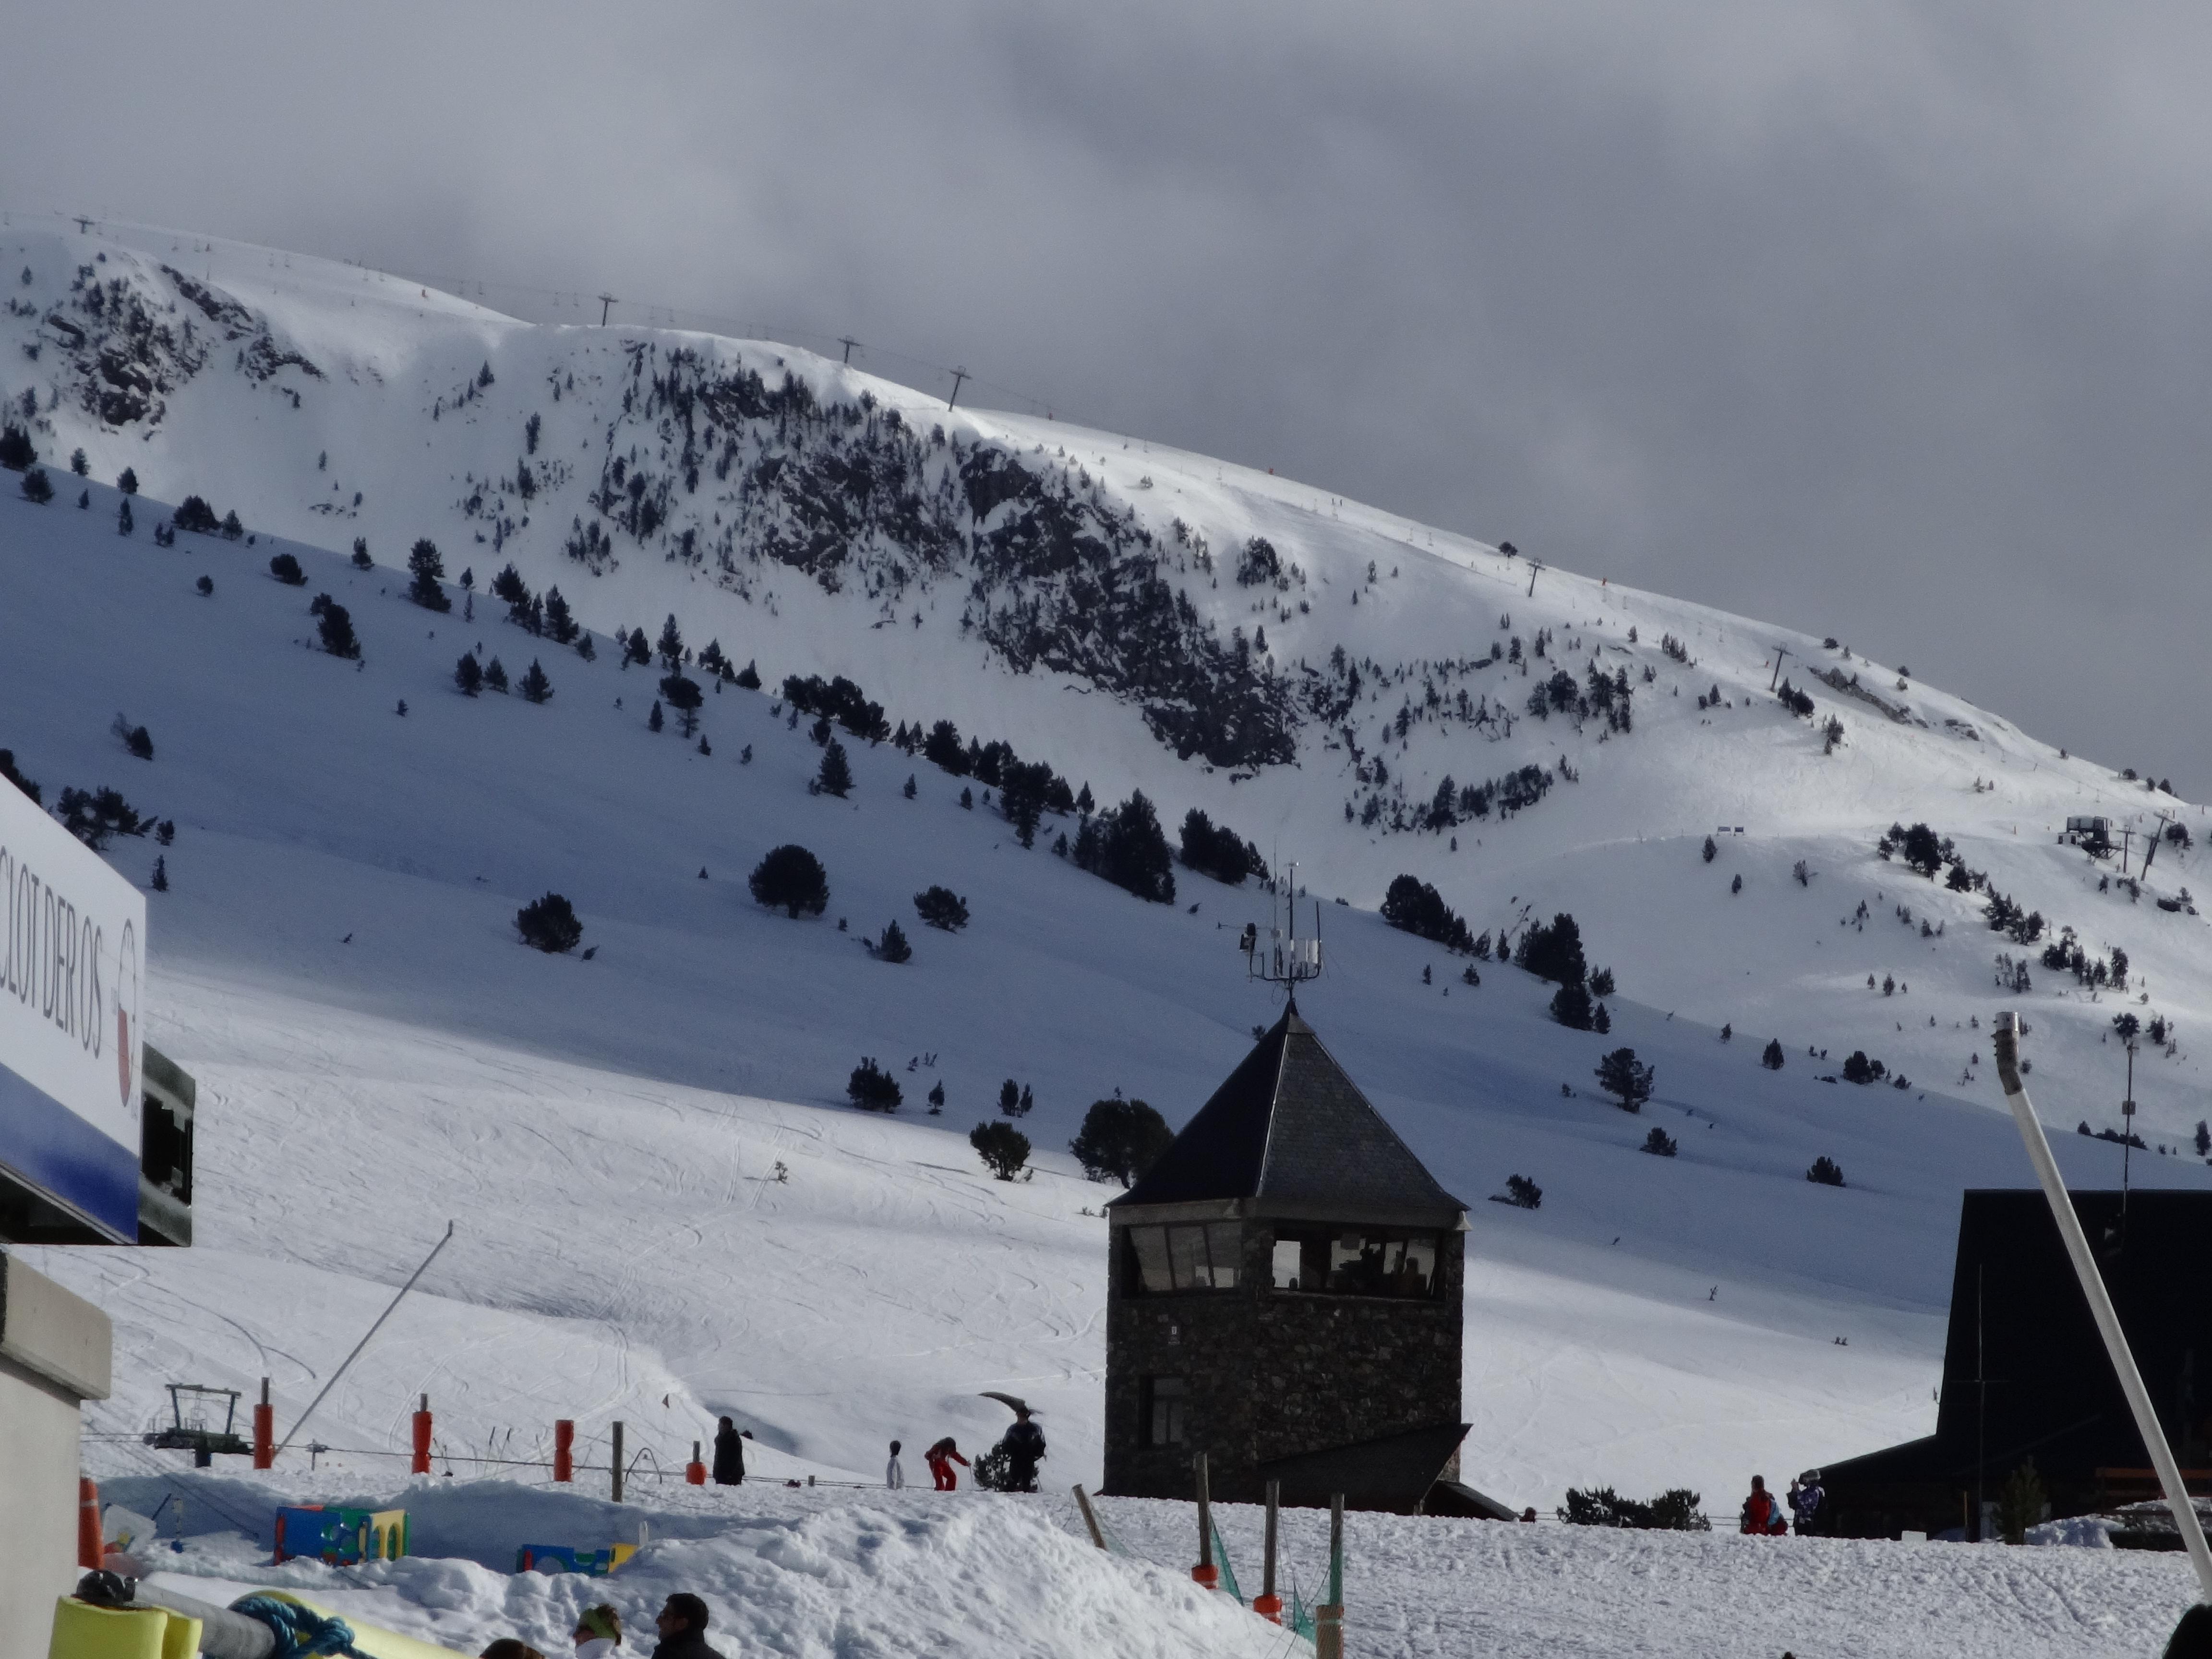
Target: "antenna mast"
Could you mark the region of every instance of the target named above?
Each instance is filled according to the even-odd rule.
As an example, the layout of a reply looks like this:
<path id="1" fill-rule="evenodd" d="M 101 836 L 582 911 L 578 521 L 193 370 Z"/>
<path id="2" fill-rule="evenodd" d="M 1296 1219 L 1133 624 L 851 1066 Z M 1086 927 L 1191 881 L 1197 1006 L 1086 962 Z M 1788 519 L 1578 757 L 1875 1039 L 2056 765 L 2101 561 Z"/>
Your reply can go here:
<path id="1" fill-rule="evenodd" d="M 1284 886 L 1286 896 L 1287 930 L 1273 926 L 1274 906 L 1271 901 L 1271 922 L 1263 939 L 1256 924 L 1248 922 L 1243 931 L 1239 944 L 1247 958 L 1248 977 L 1285 987 L 1294 1007 L 1296 986 L 1319 978 L 1322 967 L 1321 940 L 1319 936 L 1320 907 L 1316 900 L 1314 933 L 1303 939 L 1296 933 L 1297 884 L 1294 863 L 1286 867 Z"/>

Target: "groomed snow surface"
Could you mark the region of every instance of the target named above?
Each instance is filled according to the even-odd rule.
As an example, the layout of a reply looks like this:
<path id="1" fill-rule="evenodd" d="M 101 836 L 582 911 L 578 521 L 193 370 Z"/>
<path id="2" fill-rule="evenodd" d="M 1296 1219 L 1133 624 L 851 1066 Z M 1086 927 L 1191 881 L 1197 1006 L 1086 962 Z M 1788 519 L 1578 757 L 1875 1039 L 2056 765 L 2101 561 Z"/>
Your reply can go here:
<path id="1" fill-rule="evenodd" d="M 866 1656 L 988 1654 L 1021 1659 L 1297 1658 L 1310 1647 L 1188 1579 L 1195 1547 L 1194 1507 L 1184 1503 L 1097 1499 L 1115 1554 L 1092 1548 L 1065 1492 L 1017 1499 L 991 1495 L 649 1486 L 625 1504 L 503 1480 L 416 1483 L 368 1494 L 326 1480 L 182 1476 L 117 1483 L 134 1508 L 184 1504 L 185 1546 L 150 1553 L 173 1589 L 220 1601 L 256 1585 L 283 1586 L 349 1616 L 469 1653 L 506 1634 L 559 1656 L 580 1607 L 605 1600 L 649 1644 L 652 1616 L 672 1590 L 703 1594 L 725 1655 Z M 1729 1532 L 1667 1534 L 1353 1514 L 1346 1520 L 1346 1653 L 1407 1659 L 1557 1659 L 1560 1656 L 1893 1656 L 1896 1658 L 2151 1656 L 2192 1596 L 2184 1557 L 2122 1551 L 1745 1538 Z M 267 1529 L 201 1531 L 264 1511 L 278 1491 L 295 1498 L 408 1507 L 420 1558 L 336 1570 L 307 1560 L 269 1567 Z M 651 1541 L 611 1579 L 510 1572 L 518 1545 L 634 1540 L 642 1523 Z M 1292 1510 L 1282 1516 L 1279 1584 L 1316 1600 L 1327 1563 L 1327 1514 Z M 1220 1505 L 1215 1514 L 1244 1595 L 1259 1589 L 1262 1519 L 1253 1506 Z"/>

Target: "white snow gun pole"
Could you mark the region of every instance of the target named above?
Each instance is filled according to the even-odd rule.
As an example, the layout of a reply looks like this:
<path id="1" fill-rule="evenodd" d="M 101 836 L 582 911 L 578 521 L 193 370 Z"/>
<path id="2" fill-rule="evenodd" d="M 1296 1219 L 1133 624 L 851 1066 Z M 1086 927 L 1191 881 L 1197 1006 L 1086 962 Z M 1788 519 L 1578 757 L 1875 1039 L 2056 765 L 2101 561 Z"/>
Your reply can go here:
<path id="1" fill-rule="evenodd" d="M 2212 1553 L 2166 1437 L 2160 1424 L 2043 1130 L 2023 1087 L 2019 1060 L 2019 1025 L 2014 1013 L 2000 1014 L 1992 1039 L 1997 1067 L 2006 1097 L 2143 1442 L 2159 1476 L 2167 1502 L 2197 1577 L 2201 1601 L 2212 1602 Z"/>
<path id="2" fill-rule="evenodd" d="M 293 1426 L 291 1431 L 270 1455 L 271 1461 L 291 1443 L 323 1401 L 431 1263 L 453 1236 L 454 1224 L 450 1219 L 446 1232 L 386 1309 Z"/>

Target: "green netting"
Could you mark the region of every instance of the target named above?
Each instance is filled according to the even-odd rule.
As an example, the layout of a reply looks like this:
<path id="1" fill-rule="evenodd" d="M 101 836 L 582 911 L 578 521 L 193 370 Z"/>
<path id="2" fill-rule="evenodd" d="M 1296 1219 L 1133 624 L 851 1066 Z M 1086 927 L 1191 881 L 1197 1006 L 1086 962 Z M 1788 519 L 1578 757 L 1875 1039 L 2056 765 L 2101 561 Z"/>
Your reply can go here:
<path id="1" fill-rule="evenodd" d="M 1294 1577 L 1285 1615 L 1285 1627 L 1311 1643 L 1316 1637 L 1316 1621 L 1311 1607 L 1304 1601 L 1297 1591 Z"/>
<path id="2" fill-rule="evenodd" d="M 1220 1573 L 1220 1586 L 1233 1599 L 1242 1603 L 1243 1597 L 1218 1528 L 1209 1522 L 1212 1541 L 1212 1553 Z"/>

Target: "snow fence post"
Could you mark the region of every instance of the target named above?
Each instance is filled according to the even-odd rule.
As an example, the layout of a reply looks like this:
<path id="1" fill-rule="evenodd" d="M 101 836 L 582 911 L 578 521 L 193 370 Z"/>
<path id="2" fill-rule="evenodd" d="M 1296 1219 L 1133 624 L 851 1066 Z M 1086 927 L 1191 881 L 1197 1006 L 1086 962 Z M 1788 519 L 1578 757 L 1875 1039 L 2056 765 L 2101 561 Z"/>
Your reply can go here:
<path id="1" fill-rule="evenodd" d="M 1081 1485 L 1078 1484 L 1073 1489 L 1078 1506 L 1093 1545 L 1103 1551 L 1108 1548 L 1107 1544 L 1088 1496 Z"/>
<path id="2" fill-rule="evenodd" d="M 1276 1589 L 1279 1482 L 1270 1480 L 1265 1486 L 1265 1542 L 1262 1594 L 1253 1602 L 1254 1611 L 1273 1624 L 1281 1624 L 1282 1602 Z"/>
<path id="3" fill-rule="evenodd" d="M 1330 1553 L 1328 1600 L 1316 1609 L 1316 1659 L 1343 1659 L 1342 1542 L 1344 1497 L 1341 1492 L 1331 1495 Z"/>
<path id="4" fill-rule="evenodd" d="M 274 1451 L 273 1407 L 270 1400 L 270 1381 L 266 1376 L 261 1379 L 260 1401 L 253 1408 L 252 1421 L 253 1439 L 251 1467 L 258 1471 L 273 1468 Z"/>
<path id="5" fill-rule="evenodd" d="M 1191 1574 L 1194 1581 L 1209 1591 L 1218 1588 L 1219 1572 L 1212 1559 L 1207 1455 L 1200 1451 L 1194 1456 L 1194 1474 L 1199 1528 L 1200 1559 Z"/>
<path id="6" fill-rule="evenodd" d="M 432 1414 L 428 1406 L 428 1395 L 425 1392 L 420 1397 L 420 1402 L 412 1419 L 412 1453 L 410 1473 L 416 1474 L 428 1474 L 431 1468 Z"/>
<path id="7" fill-rule="evenodd" d="M 573 1419 L 556 1419 L 554 1427 L 554 1448 L 552 1477 L 556 1483 L 572 1483 L 574 1479 L 573 1451 L 575 1425 Z"/>
<path id="8" fill-rule="evenodd" d="M 623 1503 L 624 1493 L 624 1442 L 625 1425 L 617 1419 L 611 1425 L 612 1442 L 611 1470 L 611 1500 L 616 1503 Z"/>

